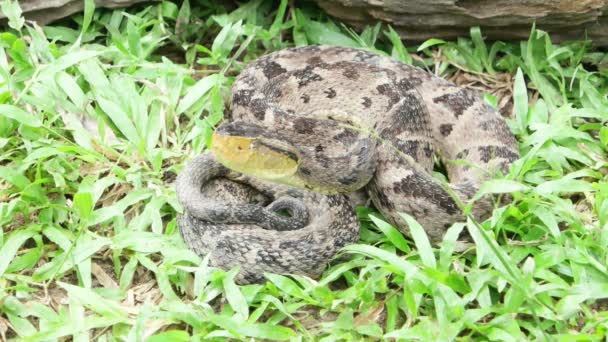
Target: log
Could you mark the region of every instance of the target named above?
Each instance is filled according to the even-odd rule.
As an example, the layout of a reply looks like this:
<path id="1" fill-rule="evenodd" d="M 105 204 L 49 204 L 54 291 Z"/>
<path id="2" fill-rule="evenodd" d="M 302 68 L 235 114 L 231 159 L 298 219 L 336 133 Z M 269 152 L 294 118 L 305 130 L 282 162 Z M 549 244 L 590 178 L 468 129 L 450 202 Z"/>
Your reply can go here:
<path id="1" fill-rule="evenodd" d="M 591 38 L 596 45 L 608 46 L 608 0 L 316 0 L 319 6 L 335 18 L 359 28 L 381 21 L 391 25 L 405 41 L 419 42 L 431 38 L 440 38 L 451 39 L 461 36 L 469 36 L 469 27 L 480 25 L 483 35 L 492 40 L 528 39 L 533 22 L 539 28 L 550 33 L 553 41 L 557 42 L 572 39 Z"/>
<path id="2" fill-rule="evenodd" d="M 38 25 L 44 25 L 58 19 L 63 18 L 78 12 L 83 11 L 84 7 L 84 0 L 18 0 L 19 4 L 26 19 L 36 21 Z M 96 8 L 104 7 L 111 8 L 127 7 L 134 4 L 151 0 L 95 0 Z M 6 17 L 0 12 L 0 19 L 4 19 Z"/>

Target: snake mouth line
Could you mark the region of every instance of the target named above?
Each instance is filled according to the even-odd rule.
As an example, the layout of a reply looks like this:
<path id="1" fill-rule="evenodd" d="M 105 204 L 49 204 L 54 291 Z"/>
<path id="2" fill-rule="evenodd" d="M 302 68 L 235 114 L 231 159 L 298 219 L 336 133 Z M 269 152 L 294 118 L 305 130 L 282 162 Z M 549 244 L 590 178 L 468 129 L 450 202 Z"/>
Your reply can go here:
<path id="1" fill-rule="evenodd" d="M 297 155 L 294 153 L 290 151 L 284 150 L 266 143 L 262 141 L 255 141 L 251 144 L 258 144 L 263 147 L 280 154 L 285 156 L 291 160 L 296 161 L 294 162 L 298 163 L 299 159 Z"/>

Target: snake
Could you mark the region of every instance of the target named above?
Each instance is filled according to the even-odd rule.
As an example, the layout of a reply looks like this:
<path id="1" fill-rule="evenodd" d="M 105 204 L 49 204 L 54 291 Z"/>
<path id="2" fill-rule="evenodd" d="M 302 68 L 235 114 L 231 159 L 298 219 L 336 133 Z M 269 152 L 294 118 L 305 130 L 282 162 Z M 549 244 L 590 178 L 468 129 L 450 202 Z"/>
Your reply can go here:
<path id="1" fill-rule="evenodd" d="M 235 79 L 227 119 L 213 132 L 211 150 L 192 160 L 177 178 L 177 196 L 185 211 L 178 223 L 188 245 L 201 254 L 212 253 L 220 266 L 244 265 L 240 270 L 247 269 L 245 280 L 260 281 L 263 272 L 291 272 L 316 276 L 341 247 L 357 241 L 358 227 L 349 195 L 363 193 L 386 220 L 407 235 L 411 235 L 403 212 L 418 220 L 433 244 L 439 243 L 449 226 L 465 219 L 461 205 L 473 199 L 485 180 L 508 172 L 511 164 L 520 157 L 516 140 L 503 117 L 474 90 L 458 86 L 421 68 L 403 63 L 385 55 L 363 49 L 320 45 L 312 45 L 275 51 L 250 62 Z M 494 204 L 488 195 L 474 201 L 471 214 L 476 218 L 485 219 L 491 214 Z M 219 176 L 225 178 L 212 190 L 205 190 L 203 186 Z M 218 195 L 230 187 L 228 182 L 237 182 L 231 190 L 236 196 L 222 197 Z M 266 201 L 253 201 L 256 195 L 266 196 Z M 287 209 L 291 215 L 280 215 L 280 209 Z M 210 169 L 223 170 L 211 176 Z M 260 255 L 275 255 L 266 259 Z M 299 250 L 298 241 L 305 249 Z"/>

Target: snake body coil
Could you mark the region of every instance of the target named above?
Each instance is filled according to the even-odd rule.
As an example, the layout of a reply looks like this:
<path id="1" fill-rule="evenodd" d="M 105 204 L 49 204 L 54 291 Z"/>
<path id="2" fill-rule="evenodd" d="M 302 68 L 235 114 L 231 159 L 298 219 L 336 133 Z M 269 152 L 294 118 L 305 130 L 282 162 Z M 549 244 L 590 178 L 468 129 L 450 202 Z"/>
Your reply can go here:
<path id="1" fill-rule="evenodd" d="M 257 180 L 234 173 L 217 163 L 209 152 L 192 159 L 177 178 L 178 198 L 184 207 L 194 209 L 178 216 L 178 226 L 187 245 L 202 257 L 211 252 L 210 265 L 230 269 L 238 265 L 241 269 L 235 280 L 240 283 L 261 282 L 264 272 L 289 273 L 316 276 L 320 275 L 330 259 L 344 246 L 358 240 L 359 224 L 348 198 L 342 194 L 326 195 Z M 282 217 L 275 214 L 282 209 L 289 209 L 291 218 Z M 273 227 L 268 222 L 275 222 L 277 226 Z M 306 210 L 298 214 L 297 210 Z"/>

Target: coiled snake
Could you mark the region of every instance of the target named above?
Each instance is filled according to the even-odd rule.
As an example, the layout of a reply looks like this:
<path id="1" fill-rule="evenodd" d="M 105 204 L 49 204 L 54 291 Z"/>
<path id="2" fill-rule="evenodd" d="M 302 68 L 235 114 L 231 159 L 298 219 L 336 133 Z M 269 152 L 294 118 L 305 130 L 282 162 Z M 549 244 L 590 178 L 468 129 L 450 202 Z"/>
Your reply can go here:
<path id="1" fill-rule="evenodd" d="M 368 193 L 374 205 L 386 219 L 407 234 L 409 229 L 399 212 L 408 213 L 417 219 L 433 242 L 439 242 L 450 224 L 463 220 L 462 212 L 450 192 L 465 203 L 474 196 L 482 182 L 497 171 L 507 172 L 511 163 L 519 157 L 515 139 L 501 116 L 472 90 L 464 89 L 415 67 L 364 50 L 324 46 L 307 46 L 287 49 L 266 55 L 249 64 L 233 84 L 230 119 L 214 132 L 211 152 L 193 159 L 180 174 L 177 181 L 177 196 L 186 211 L 177 221 L 187 244 L 201 255 L 212 252 L 212 264 L 225 268 L 241 264 L 240 282 L 260 281 L 264 271 L 297 273 L 318 276 L 326 264 L 342 246 L 357 241 L 358 223 L 346 194 L 361 190 Z M 432 176 L 435 155 L 443 162 L 449 179 L 449 189 Z M 491 199 L 482 197 L 472 208 L 476 217 L 485 218 L 492 209 Z M 286 209 L 292 216 L 280 216 L 280 209 Z"/>

